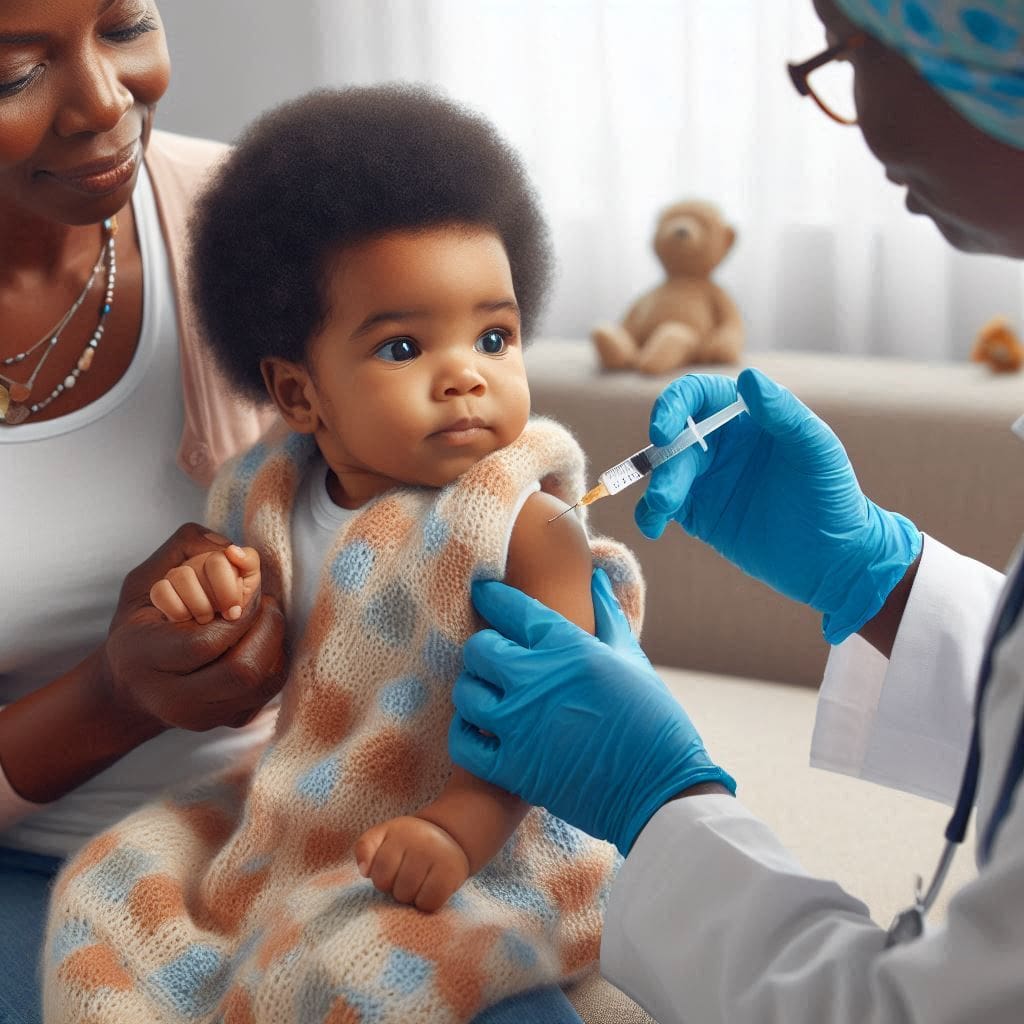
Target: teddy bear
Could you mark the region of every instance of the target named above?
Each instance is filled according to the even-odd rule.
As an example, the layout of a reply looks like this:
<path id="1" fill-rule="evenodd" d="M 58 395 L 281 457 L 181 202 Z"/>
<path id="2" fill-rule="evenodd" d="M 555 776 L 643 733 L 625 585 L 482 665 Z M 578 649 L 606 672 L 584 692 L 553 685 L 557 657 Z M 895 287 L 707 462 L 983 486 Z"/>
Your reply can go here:
<path id="1" fill-rule="evenodd" d="M 635 301 L 620 325 L 605 323 L 595 326 L 590 334 L 604 368 L 611 370 L 633 368 L 650 374 L 659 374 L 692 364 L 736 363 L 744 345 L 744 327 L 738 310 L 725 291 L 711 280 L 711 274 L 733 246 L 737 234 L 711 203 L 692 199 L 669 206 L 659 216 L 653 247 L 666 272 L 666 280 Z"/>

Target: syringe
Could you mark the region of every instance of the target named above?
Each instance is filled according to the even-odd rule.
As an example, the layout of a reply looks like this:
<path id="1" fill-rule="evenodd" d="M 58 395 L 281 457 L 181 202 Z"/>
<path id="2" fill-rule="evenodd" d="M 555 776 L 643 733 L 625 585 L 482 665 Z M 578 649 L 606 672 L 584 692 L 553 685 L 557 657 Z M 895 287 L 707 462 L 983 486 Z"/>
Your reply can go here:
<path id="1" fill-rule="evenodd" d="M 704 437 L 740 414 L 749 410 L 741 396 L 736 401 L 696 424 L 691 416 L 687 418 L 688 425 L 675 439 L 663 446 L 649 445 L 626 459 L 600 474 L 598 484 L 584 495 L 576 504 L 564 510 L 556 519 L 577 507 L 589 505 L 602 498 L 617 493 L 651 473 L 656 468 L 666 461 L 695 444 L 699 444 L 706 451 L 708 447 Z"/>

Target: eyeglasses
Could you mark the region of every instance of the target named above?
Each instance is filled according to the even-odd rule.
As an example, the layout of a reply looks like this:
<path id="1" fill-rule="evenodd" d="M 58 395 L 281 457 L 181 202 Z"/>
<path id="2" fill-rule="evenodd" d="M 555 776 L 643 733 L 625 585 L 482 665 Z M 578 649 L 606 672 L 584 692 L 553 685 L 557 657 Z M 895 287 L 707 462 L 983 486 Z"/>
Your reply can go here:
<path id="1" fill-rule="evenodd" d="M 843 59 L 865 44 L 867 37 L 865 33 L 855 33 L 805 62 L 797 65 L 791 63 L 787 65 L 790 77 L 798 93 L 802 96 L 810 96 L 821 110 L 828 116 L 839 123 L 847 125 L 857 125 L 857 118 L 853 86 L 853 67 Z M 812 85 L 811 74 L 817 72 Z"/>

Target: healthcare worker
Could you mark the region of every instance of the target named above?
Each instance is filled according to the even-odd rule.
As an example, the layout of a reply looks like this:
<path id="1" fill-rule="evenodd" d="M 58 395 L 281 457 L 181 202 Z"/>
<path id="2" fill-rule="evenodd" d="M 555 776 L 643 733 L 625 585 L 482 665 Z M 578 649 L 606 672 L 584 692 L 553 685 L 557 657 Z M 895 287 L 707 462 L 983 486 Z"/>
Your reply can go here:
<path id="1" fill-rule="evenodd" d="M 1024 573 L 1014 564 L 1007 578 L 950 550 L 863 496 L 842 446 L 828 427 L 790 393 L 752 369 L 735 381 L 711 375 L 690 375 L 672 383 L 653 406 L 650 435 L 658 444 L 742 394 L 751 412 L 710 437 L 707 454 L 694 447 L 655 471 L 635 514 L 641 531 L 656 539 L 672 519 L 748 573 L 819 610 L 831 645 L 812 745 L 814 763 L 958 804 L 946 836 L 961 838 L 972 804 L 977 806 L 978 877 L 952 896 L 945 924 L 920 930 L 921 907 L 911 908 L 888 933 L 838 884 L 808 875 L 775 836 L 733 796 L 734 780 L 710 758 L 696 729 L 635 644 L 602 573 L 594 575 L 597 639 L 502 583 L 476 584 L 475 605 L 491 626 L 467 644 L 450 739 L 453 760 L 597 836 L 612 840 L 627 858 L 611 893 L 602 948 L 602 972 L 661 1022 L 807 1023 L 1024 1022 L 1024 686 Z M 860 131 L 892 180 L 907 189 L 907 208 L 927 214 L 957 248 L 1024 257 L 1024 0 L 815 0 L 831 46 L 821 58 L 851 61 Z M 806 64 L 792 74 L 799 89 L 814 88 L 813 70 Z"/>

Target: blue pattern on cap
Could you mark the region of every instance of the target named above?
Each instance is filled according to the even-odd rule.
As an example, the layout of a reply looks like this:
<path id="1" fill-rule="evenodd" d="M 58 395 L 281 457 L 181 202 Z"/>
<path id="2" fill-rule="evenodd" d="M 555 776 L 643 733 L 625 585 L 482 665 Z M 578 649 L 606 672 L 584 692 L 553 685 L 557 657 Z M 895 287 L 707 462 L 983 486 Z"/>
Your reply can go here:
<path id="1" fill-rule="evenodd" d="M 967 120 L 990 136 L 1024 150 L 1024 0 L 836 0 L 841 9 L 856 24 L 905 57 L 932 86 Z"/>

